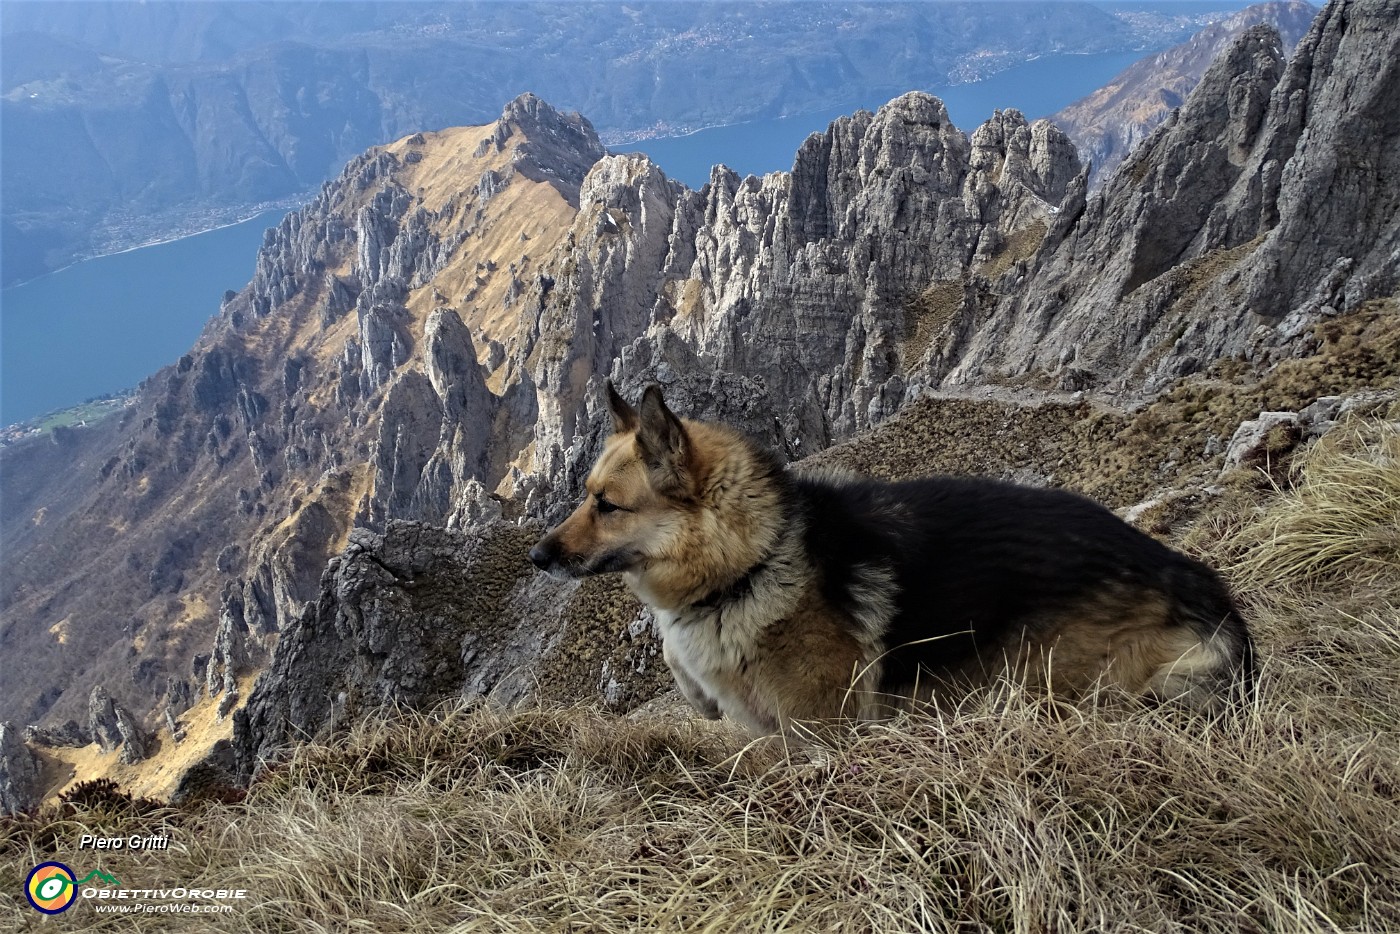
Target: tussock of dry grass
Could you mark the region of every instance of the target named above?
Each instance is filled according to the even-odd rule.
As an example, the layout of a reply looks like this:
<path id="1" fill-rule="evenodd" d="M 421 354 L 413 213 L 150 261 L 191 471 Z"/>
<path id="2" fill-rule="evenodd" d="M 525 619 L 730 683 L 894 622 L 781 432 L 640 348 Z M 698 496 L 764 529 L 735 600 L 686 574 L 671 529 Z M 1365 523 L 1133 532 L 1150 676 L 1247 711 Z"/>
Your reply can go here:
<path id="1" fill-rule="evenodd" d="M 1325 434 L 1302 458 L 1300 479 L 1294 489 L 1270 502 L 1259 515 L 1223 539 L 1220 555 L 1233 578 L 1249 589 L 1265 590 L 1343 583 L 1397 592 L 1400 587 L 1400 421 L 1358 420 Z"/>
<path id="2" fill-rule="evenodd" d="M 1308 454 L 1296 488 L 1232 522 L 1214 547 L 1237 556 L 1233 572 L 1261 648 L 1261 688 L 1255 706 L 1214 719 L 1172 710 L 1122 707 L 1055 713 L 1015 692 L 975 698 L 961 709 L 854 730 L 819 759 L 746 739 L 725 725 L 665 716 L 625 719 L 582 708 L 503 711 L 483 706 L 390 715 L 365 723 L 266 772 L 243 802 L 146 813 L 99 805 L 0 824 L 0 891 L 19 892 L 24 870 L 43 859 L 74 859 L 78 834 L 169 831 L 173 847 L 160 854 L 113 853 L 99 862 L 129 885 L 241 886 L 254 895 L 237 913 L 216 916 L 117 918 L 78 905 L 51 928 L 242 931 L 1171 931 L 1400 931 L 1400 569 L 1371 543 L 1395 516 L 1395 436 L 1373 422 L 1352 427 Z M 0 909 L 23 929 L 37 919 L 21 902 Z"/>

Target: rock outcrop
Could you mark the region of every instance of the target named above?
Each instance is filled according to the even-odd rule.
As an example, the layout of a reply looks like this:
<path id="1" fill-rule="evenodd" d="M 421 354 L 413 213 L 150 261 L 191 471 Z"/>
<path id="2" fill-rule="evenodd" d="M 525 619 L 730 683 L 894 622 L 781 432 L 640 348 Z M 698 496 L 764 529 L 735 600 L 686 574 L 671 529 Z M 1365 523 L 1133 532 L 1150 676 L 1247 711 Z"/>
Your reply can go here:
<path id="1" fill-rule="evenodd" d="M 92 690 L 89 701 L 89 710 L 88 727 L 90 733 L 102 752 L 111 752 L 123 741 L 117 726 L 115 703 L 105 689 L 99 685 Z"/>
<path id="2" fill-rule="evenodd" d="M 1271 456 L 1276 457 L 1295 446 L 1302 434 L 1297 413 L 1287 412 L 1261 412 L 1257 418 L 1244 421 L 1232 436 L 1226 448 L 1225 461 L 1221 472 L 1226 472 L 1244 466 L 1258 466 L 1266 463 Z"/>
<path id="3" fill-rule="evenodd" d="M 132 764 L 146 758 L 148 754 L 148 738 L 129 711 L 111 698 L 106 689 L 99 685 L 92 690 L 89 701 L 89 731 L 102 752 L 107 753 L 121 747 L 120 761 L 124 764 Z"/>
<path id="4" fill-rule="evenodd" d="M 117 730 L 122 740 L 121 746 L 120 763 L 128 765 L 142 761 L 148 757 L 150 752 L 149 738 L 131 715 L 125 708 L 116 707 Z"/>
<path id="5" fill-rule="evenodd" d="M 92 738 L 75 720 L 69 720 L 60 726 L 53 728 L 45 728 L 34 725 L 27 726 L 24 732 L 24 740 L 32 746 L 51 748 L 63 747 L 80 748 L 93 742 Z"/>
<path id="6" fill-rule="evenodd" d="M 508 704 L 528 697 L 561 701 L 602 694 L 623 710 L 656 694 L 665 671 L 650 620 L 616 581 L 559 582 L 539 575 L 525 556 L 540 528 L 497 523 L 469 535 L 409 522 L 391 522 L 383 534 L 355 531 L 345 553 L 328 564 L 320 598 L 282 636 L 274 661 L 258 682 L 246 706 L 235 714 L 235 748 L 239 774 L 245 782 L 263 762 L 296 741 L 313 737 L 325 728 L 389 704 L 423 708 L 445 700 L 483 698 Z"/>
<path id="7" fill-rule="evenodd" d="M 1382 417 L 1397 398 L 1397 389 L 1383 389 L 1320 397 L 1299 411 L 1262 411 L 1255 417 L 1242 421 L 1231 437 L 1226 448 L 1222 473 L 1243 467 L 1268 470 L 1270 466 L 1279 463 L 1301 443 L 1316 440 L 1351 417 Z"/>
<path id="8" fill-rule="evenodd" d="M 0 815 L 26 811 L 38 805 L 43 793 L 40 780 L 42 763 L 29 747 L 14 722 L 0 722 Z"/>

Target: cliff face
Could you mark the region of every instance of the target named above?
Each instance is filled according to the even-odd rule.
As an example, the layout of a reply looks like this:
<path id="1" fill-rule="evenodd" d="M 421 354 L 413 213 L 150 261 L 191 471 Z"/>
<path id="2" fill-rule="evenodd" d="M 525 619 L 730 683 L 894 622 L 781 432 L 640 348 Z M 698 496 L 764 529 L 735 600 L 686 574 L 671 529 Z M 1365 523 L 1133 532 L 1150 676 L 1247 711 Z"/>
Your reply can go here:
<path id="1" fill-rule="evenodd" d="M 1329 4 L 1285 68 L 1277 34 L 1267 27 L 1253 27 L 1212 66 L 1191 98 L 1136 152 L 1098 195 L 1073 197 L 1025 274 L 1034 288 L 1011 287 L 1005 278 L 991 286 L 992 301 L 965 291 L 958 313 L 962 342 L 929 362 L 953 384 L 1019 377 L 1073 386 L 1155 390 L 1219 357 L 1238 356 L 1266 363 L 1290 352 L 1312 322 L 1396 292 L 1398 220 L 1394 174 L 1400 154 L 1395 93 L 1400 81 L 1400 9 L 1390 3 Z"/>
<path id="2" fill-rule="evenodd" d="M 660 381 L 685 410 L 701 416 L 729 419 L 791 455 L 816 450 L 880 421 L 900 405 L 916 339 L 905 310 L 929 281 L 960 277 L 972 264 L 1003 256 L 1015 244 L 1033 244 L 1081 166 L 1063 135 L 1044 122 L 1031 126 L 1015 111 L 1001 114 L 969 136 L 952 126 L 940 101 L 910 93 L 879 110 L 839 120 L 799 149 L 792 172 L 745 179 L 718 167 L 700 193 L 678 190 L 640 157 L 611 157 L 599 163 L 584 184 L 581 211 L 570 234 L 573 247 L 550 272 L 551 286 L 537 291 L 539 336 L 522 346 L 519 367 L 530 373 L 541 401 L 527 490 L 574 491 L 607 418 L 591 406 L 606 375 L 633 392 L 645 381 Z"/>
<path id="3" fill-rule="evenodd" d="M 90 686 L 102 682 L 129 711 L 180 714 L 200 692 L 221 693 L 220 716 L 243 704 L 237 685 L 278 651 L 235 724 L 240 768 L 334 717 L 391 699 L 420 704 L 459 694 L 595 693 L 624 708 L 656 689 L 650 622 L 612 586 L 542 583 L 522 560 L 536 525 L 569 509 L 607 427 L 597 390 L 608 375 L 631 394 L 655 379 L 680 412 L 732 422 L 795 458 L 877 425 L 925 392 L 994 384 L 1144 396 L 1224 355 L 1268 362 L 1307 350 L 1311 324 L 1397 288 L 1397 12 L 1392 3 L 1344 1 L 1330 5 L 1285 68 L 1276 33 L 1249 31 L 1101 193 L 1087 195 L 1087 175 L 1062 132 L 1006 111 L 967 135 L 951 125 L 939 101 L 917 93 L 839 121 L 800 148 L 792 172 L 744 180 L 720 168 L 698 193 L 670 181 L 643 157 L 606 156 L 587 121 L 523 96 L 491 126 L 414 135 L 357 159 L 309 205 L 268 233 L 252 284 L 230 299 L 191 354 L 150 381 L 123 424 L 65 439 L 71 450 L 6 452 L 30 467 L 62 455 L 84 465 L 82 478 L 31 482 L 5 535 L 22 546 L 5 596 L 4 644 L 37 660 L 21 684 L 6 671 L 6 716 L 55 721 L 81 715 Z M 108 586 L 106 610 L 68 580 L 81 563 Z M 1064 469 L 1048 458 L 1005 470 L 1045 482 Z M 77 627 L 109 610 L 127 623 Z"/>
<path id="4" fill-rule="evenodd" d="M 1261 24 L 1272 26 L 1279 34 L 1285 54 L 1289 54 L 1311 25 L 1318 8 L 1309 3 L 1294 1 L 1258 3 L 1208 26 L 1185 42 L 1145 58 L 1126 69 L 1098 91 L 1049 117 L 1070 136 L 1084 161 L 1092 164 L 1091 187 L 1096 187 L 1107 180 L 1128 154 L 1184 102 L 1214 61 L 1231 46 L 1246 29 Z"/>

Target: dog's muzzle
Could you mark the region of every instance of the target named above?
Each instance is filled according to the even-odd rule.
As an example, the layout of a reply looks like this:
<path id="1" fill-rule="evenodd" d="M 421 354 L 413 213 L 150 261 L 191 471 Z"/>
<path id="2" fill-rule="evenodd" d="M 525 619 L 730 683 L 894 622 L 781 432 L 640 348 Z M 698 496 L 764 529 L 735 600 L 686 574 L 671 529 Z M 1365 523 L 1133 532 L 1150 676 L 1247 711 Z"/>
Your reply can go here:
<path id="1" fill-rule="evenodd" d="M 566 580 L 586 576 L 589 572 L 581 566 L 579 561 L 571 556 L 566 556 L 562 547 L 558 541 L 546 536 L 529 551 L 529 558 L 535 566 L 555 579 Z"/>
<path id="2" fill-rule="evenodd" d="M 551 572 L 558 570 L 559 562 L 559 548 L 557 542 L 551 542 L 546 538 L 537 543 L 529 552 L 529 558 L 534 565 L 541 570 Z"/>
<path id="3" fill-rule="evenodd" d="M 563 579 L 579 578 L 627 570 L 636 564 L 639 556 L 632 551 L 613 551 L 596 556 L 591 560 L 585 560 L 579 555 L 566 555 L 560 543 L 546 536 L 529 551 L 529 558 L 536 567 L 556 578 Z"/>

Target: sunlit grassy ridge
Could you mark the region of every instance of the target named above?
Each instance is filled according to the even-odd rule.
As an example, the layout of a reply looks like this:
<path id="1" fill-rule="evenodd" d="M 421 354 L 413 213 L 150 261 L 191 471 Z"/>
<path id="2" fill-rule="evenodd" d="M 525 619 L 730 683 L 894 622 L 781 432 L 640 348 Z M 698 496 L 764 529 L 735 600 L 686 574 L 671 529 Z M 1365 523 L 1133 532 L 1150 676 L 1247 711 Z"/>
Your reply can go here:
<path id="1" fill-rule="evenodd" d="M 748 740 L 730 727 L 662 713 L 625 719 L 584 708 L 500 710 L 481 705 L 369 719 L 267 771 L 240 803 L 207 803 L 137 815 L 118 800 L 74 806 L 6 824 L 0 838 L 0 889 L 17 893 L 28 866 L 72 849 L 78 833 L 152 833 L 167 824 L 173 845 L 167 853 L 116 852 L 73 869 L 103 868 L 131 885 L 239 886 L 253 896 L 230 915 L 118 918 L 78 905 L 49 928 L 251 931 L 1376 931 L 1400 929 L 1400 570 L 1383 546 L 1395 524 L 1395 426 L 1378 420 L 1346 426 L 1307 453 L 1294 486 L 1200 518 L 1198 545 L 1228 567 L 1259 639 L 1263 666 L 1257 704 L 1217 718 L 1116 704 L 1065 712 L 1008 690 L 976 698 L 961 708 L 852 731 L 822 757 Z M 4 909 L 22 929 L 39 918 L 20 901 Z"/>

